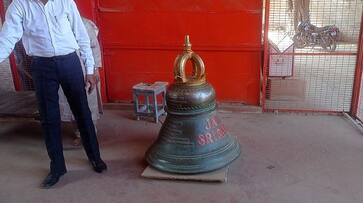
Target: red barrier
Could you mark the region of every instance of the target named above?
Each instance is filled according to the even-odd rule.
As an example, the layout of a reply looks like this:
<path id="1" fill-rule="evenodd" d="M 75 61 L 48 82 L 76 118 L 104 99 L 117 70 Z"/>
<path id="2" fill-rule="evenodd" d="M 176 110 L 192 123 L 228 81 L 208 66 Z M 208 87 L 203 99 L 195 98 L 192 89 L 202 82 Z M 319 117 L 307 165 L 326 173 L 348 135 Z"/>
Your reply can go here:
<path id="1" fill-rule="evenodd" d="M 131 100 L 131 86 L 140 82 L 153 82 L 159 80 L 170 82 L 173 78 L 173 64 L 176 56 L 182 48 L 184 35 L 189 34 L 195 51 L 202 57 L 206 65 L 207 79 L 215 87 L 218 99 L 224 101 L 230 101 L 243 102 L 255 105 L 259 104 L 260 90 L 260 72 L 262 52 L 261 38 L 262 20 L 262 1 L 256 1 L 194 0 L 175 1 L 171 0 L 137 1 L 125 1 L 101 0 L 96 5 L 104 51 L 106 81 L 108 98 L 111 102 Z"/>

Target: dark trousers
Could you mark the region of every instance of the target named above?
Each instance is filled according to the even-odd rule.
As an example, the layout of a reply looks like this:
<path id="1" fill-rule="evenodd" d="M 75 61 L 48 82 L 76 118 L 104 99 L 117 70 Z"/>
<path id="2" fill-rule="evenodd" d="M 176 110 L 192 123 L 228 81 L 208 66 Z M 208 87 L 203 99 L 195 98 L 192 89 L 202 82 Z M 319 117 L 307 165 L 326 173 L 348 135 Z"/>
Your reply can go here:
<path id="1" fill-rule="evenodd" d="M 77 123 L 80 132 L 83 145 L 89 160 L 99 160 L 100 156 L 99 147 L 90 111 L 87 100 L 84 77 L 79 59 L 76 53 L 72 53 L 64 56 L 46 57 L 32 57 L 32 64 L 31 64 L 33 79 L 36 91 L 44 137 L 48 154 L 50 158 L 50 169 L 52 173 L 66 173 L 66 168 L 63 153 L 61 130 L 61 124 L 58 91 L 61 85 Z"/>

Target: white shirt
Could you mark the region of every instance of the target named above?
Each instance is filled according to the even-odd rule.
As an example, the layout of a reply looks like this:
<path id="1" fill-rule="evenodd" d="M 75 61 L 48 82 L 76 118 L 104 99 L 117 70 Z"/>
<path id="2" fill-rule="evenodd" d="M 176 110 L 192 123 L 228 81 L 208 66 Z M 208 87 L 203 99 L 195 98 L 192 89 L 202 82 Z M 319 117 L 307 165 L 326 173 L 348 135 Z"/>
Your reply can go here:
<path id="1" fill-rule="evenodd" d="M 0 33 L 0 62 L 9 56 L 15 45 L 21 38 L 27 54 L 31 56 L 50 57 L 64 55 L 71 53 L 79 49 L 81 59 L 86 66 L 87 74 L 94 74 L 94 61 L 90 44 L 90 40 L 74 0 L 49 0 L 45 5 L 39 0 L 13 0 L 6 12 L 5 22 Z"/>

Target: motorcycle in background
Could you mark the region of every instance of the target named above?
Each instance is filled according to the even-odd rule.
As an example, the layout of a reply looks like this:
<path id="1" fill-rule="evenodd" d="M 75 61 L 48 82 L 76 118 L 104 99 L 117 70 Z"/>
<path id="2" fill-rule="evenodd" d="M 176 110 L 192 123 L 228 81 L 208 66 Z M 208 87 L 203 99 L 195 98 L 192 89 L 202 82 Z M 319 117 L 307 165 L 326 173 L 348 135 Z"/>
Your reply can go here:
<path id="1" fill-rule="evenodd" d="M 340 34 L 339 27 L 338 29 L 335 25 L 331 25 L 322 27 L 318 27 L 314 25 L 313 25 L 309 22 L 301 22 L 298 27 L 296 33 L 293 38 L 294 44 L 296 48 L 303 48 L 308 46 L 312 46 L 313 47 L 317 45 L 322 47 L 325 51 L 327 51 L 331 52 L 336 50 L 337 44 L 338 39 L 339 41 Z"/>

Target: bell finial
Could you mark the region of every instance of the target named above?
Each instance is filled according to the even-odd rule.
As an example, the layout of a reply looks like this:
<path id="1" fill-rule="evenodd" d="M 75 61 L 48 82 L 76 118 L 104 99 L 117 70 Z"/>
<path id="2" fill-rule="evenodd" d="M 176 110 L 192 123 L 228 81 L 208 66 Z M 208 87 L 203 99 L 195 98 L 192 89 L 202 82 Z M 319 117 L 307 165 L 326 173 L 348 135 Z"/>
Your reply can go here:
<path id="1" fill-rule="evenodd" d="M 192 51 L 191 46 L 192 48 L 192 43 L 191 45 L 189 35 L 186 35 L 185 38 L 184 51 Z"/>

